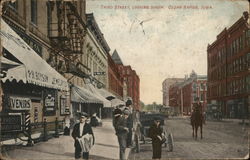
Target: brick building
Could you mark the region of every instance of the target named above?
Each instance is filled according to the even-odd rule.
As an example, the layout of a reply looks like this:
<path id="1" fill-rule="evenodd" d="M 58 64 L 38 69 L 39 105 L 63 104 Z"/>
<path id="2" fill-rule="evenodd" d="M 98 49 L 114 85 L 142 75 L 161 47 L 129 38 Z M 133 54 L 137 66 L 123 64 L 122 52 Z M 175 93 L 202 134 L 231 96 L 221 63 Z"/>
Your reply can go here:
<path id="1" fill-rule="evenodd" d="M 132 99 L 133 101 L 133 105 L 135 110 L 140 110 L 140 79 L 135 70 L 132 69 L 130 65 L 126 66 L 124 66 L 116 50 L 115 50 L 112 56 L 112 58 L 114 61 L 118 66 L 119 72 L 122 73 L 122 77 L 124 81 L 124 90 L 126 90 L 126 96 L 124 93 L 123 97 L 125 101 L 128 99 Z"/>
<path id="2" fill-rule="evenodd" d="M 169 104 L 177 114 L 182 113 L 187 115 L 190 114 L 192 107 L 193 103 L 194 103 L 196 98 L 198 97 L 202 105 L 203 111 L 207 110 L 206 109 L 207 104 L 206 97 L 206 84 L 207 80 L 206 76 L 198 75 L 193 71 L 190 75 L 191 76 L 185 78 L 182 82 L 177 82 L 173 84 L 169 87 Z"/>
<path id="3" fill-rule="evenodd" d="M 108 87 L 110 92 L 114 94 L 121 99 L 123 99 L 123 78 L 120 72 L 119 71 L 118 65 L 116 64 L 110 55 L 108 55 L 108 77 L 109 85 Z M 117 50 L 113 51 L 116 52 L 116 51 Z"/>
<path id="4" fill-rule="evenodd" d="M 235 22 L 231 27 L 224 29 L 221 33 L 217 35 L 216 40 L 212 44 L 208 44 L 207 50 L 208 72 L 208 96 L 207 98 L 209 103 L 218 105 L 222 112 L 224 117 L 239 118 L 246 117 L 248 113 L 249 109 L 250 81 L 250 70 L 249 72 L 250 64 L 250 43 L 249 34 L 248 13 L 244 12 L 242 17 Z"/>

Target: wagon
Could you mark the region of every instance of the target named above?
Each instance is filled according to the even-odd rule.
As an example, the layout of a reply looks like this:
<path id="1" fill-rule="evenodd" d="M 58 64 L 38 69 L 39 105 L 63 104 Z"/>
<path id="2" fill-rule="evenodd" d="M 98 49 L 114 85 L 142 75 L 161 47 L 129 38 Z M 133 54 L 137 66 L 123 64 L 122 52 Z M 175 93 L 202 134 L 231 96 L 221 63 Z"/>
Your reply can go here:
<path id="1" fill-rule="evenodd" d="M 152 143 L 151 140 L 148 136 L 149 129 L 153 122 L 156 117 L 161 120 L 160 122 L 160 126 L 163 130 L 163 136 L 166 140 L 163 144 L 168 150 L 168 151 L 172 152 L 173 150 L 173 137 L 172 133 L 168 132 L 165 126 L 166 121 L 164 120 L 166 119 L 165 115 L 157 113 L 141 113 L 140 116 L 141 127 L 140 130 L 141 134 L 141 138 L 142 144 L 151 143 Z"/>

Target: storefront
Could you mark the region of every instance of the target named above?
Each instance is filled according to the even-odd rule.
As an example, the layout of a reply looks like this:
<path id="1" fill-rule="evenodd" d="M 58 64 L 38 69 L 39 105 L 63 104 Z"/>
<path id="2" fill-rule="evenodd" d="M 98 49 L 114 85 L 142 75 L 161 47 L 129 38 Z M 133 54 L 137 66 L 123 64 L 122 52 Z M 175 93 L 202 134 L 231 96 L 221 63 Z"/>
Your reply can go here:
<path id="1" fill-rule="evenodd" d="M 3 105 L 1 114 L 4 118 L 4 125 L 2 122 L 2 133 L 16 133 L 9 126 L 14 125 L 21 126 L 20 133 L 25 129 L 25 124 L 28 120 L 31 123 L 41 123 L 46 119 L 47 122 L 52 122 L 56 120 L 63 120 L 65 116 L 69 114 L 69 87 L 66 79 L 55 70 L 33 50 L 30 46 L 26 44 L 22 38 L 11 29 L 5 21 L 1 19 L 1 26 L 0 35 L 3 48 L 3 56 L 0 61 L 4 64 L 1 68 L 1 79 L 3 94 Z M 20 115 L 19 121 L 13 120 L 12 115 Z M 11 121 L 11 125 L 7 123 Z M 39 129 L 35 130 L 39 132 Z"/>
<path id="2" fill-rule="evenodd" d="M 71 88 L 71 104 L 72 109 L 71 118 L 72 119 L 74 123 L 79 119 L 79 113 L 81 112 L 85 112 L 89 114 L 90 116 L 95 113 L 99 116 L 101 115 L 101 111 L 104 105 L 102 100 L 85 88 L 74 85 L 72 85 Z"/>

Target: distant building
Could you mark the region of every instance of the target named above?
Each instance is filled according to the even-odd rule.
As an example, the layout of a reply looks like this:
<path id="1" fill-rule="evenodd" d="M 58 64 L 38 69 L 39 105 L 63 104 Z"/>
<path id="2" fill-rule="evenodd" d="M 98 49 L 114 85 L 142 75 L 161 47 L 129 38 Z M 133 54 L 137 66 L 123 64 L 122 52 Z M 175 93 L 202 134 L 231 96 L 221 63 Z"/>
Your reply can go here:
<path id="1" fill-rule="evenodd" d="M 201 75 L 197 75 L 193 70 L 189 77 L 187 77 L 181 82 L 177 82 L 173 84 L 169 87 L 169 103 L 170 107 L 172 107 L 177 114 L 182 113 L 187 115 L 191 113 L 193 104 L 194 103 L 196 98 L 198 97 L 202 105 L 203 111 L 205 111 L 207 106 L 206 95 L 207 90 L 206 88 L 206 84 L 207 80 L 206 76 Z"/>
<path id="2" fill-rule="evenodd" d="M 215 104 L 219 106 L 222 112 L 224 117 L 237 118 L 241 118 L 245 117 L 249 114 L 250 106 L 250 52 L 250 38 L 249 25 L 248 21 L 249 15 L 247 12 L 244 12 L 242 17 L 235 22 L 231 27 L 225 29 L 219 34 L 217 36 L 216 40 L 212 44 L 208 44 L 207 50 L 208 72 L 208 95 L 207 99 L 209 104 Z"/>
<path id="3" fill-rule="evenodd" d="M 174 84 L 178 82 L 181 82 L 185 79 L 181 78 L 168 78 L 164 80 L 162 84 L 163 100 L 163 104 L 164 106 L 168 106 L 170 105 L 169 94 L 169 87 Z"/>
<path id="4" fill-rule="evenodd" d="M 121 74 L 122 72 L 122 77 L 124 81 L 124 88 L 123 90 L 125 94 L 122 96 L 124 96 L 124 100 L 131 99 L 133 100 L 133 105 L 135 110 L 140 110 L 140 79 L 135 70 L 132 69 L 130 65 L 126 66 L 124 66 L 122 61 L 116 50 L 115 50 L 112 56 L 112 58 L 117 65 L 118 65 L 119 71 Z"/>

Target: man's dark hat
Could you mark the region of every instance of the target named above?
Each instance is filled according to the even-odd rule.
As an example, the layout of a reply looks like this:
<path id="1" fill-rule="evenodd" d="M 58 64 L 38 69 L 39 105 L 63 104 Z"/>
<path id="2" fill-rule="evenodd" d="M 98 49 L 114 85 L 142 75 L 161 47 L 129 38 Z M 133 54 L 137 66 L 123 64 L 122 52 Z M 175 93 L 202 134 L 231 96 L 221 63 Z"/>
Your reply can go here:
<path id="1" fill-rule="evenodd" d="M 85 112 L 81 112 L 80 117 L 88 117 L 88 114 Z"/>

